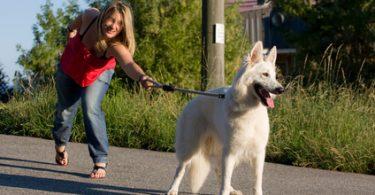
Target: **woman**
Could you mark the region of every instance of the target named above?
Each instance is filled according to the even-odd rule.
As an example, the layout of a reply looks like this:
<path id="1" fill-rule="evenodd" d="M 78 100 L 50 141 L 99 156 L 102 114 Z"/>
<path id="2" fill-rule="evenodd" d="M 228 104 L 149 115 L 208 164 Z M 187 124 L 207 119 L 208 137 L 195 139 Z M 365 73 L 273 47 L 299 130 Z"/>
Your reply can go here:
<path id="1" fill-rule="evenodd" d="M 90 177 L 95 179 L 104 178 L 106 175 L 106 166 L 108 162 L 107 156 L 109 146 L 104 115 L 101 109 L 101 103 L 110 83 L 114 70 L 117 61 L 128 76 L 135 80 L 140 82 L 143 87 L 147 89 L 152 86 L 152 79 L 146 75 L 140 67 L 133 60 L 132 56 L 135 50 L 135 43 L 133 29 L 133 21 L 130 7 L 120 1 L 115 1 L 102 11 L 92 8 L 87 10 L 73 21 L 68 27 L 68 42 L 63 54 L 56 77 L 56 86 L 58 97 L 54 127 L 52 130 L 55 142 L 56 156 L 56 163 L 63 166 L 68 165 L 68 154 L 66 150 L 66 145 L 71 135 L 72 123 L 79 105 L 82 105 L 86 135 L 88 144 L 89 152 L 94 164 Z"/>

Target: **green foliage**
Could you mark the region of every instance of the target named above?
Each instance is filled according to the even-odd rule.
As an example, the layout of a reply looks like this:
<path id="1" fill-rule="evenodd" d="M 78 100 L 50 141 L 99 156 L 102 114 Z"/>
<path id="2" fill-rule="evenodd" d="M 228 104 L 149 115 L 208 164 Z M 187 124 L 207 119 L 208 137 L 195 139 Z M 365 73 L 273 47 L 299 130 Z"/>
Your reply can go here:
<path id="1" fill-rule="evenodd" d="M 17 45 L 17 49 L 21 54 L 18 59 L 18 63 L 23 66 L 27 70 L 31 70 L 33 74 L 37 74 L 41 81 L 45 80 L 53 75 L 57 64 L 66 42 L 67 25 L 76 17 L 79 12 L 79 8 L 76 0 L 70 0 L 68 4 L 65 8 L 58 8 L 55 14 L 53 10 L 53 5 L 50 0 L 47 0 L 45 4 L 41 8 L 41 13 L 37 15 L 38 23 L 33 25 L 34 42 L 33 47 L 29 50 L 23 49 L 21 45 Z"/>
<path id="2" fill-rule="evenodd" d="M 300 82 L 289 83 L 289 87 L 286 94 L 284 94 L 277 100 L 278 104 L 275 109 L 270 111 L 270 116 L 272 127 L 269 144 L 267 152 L 269 161 L 279 162 L 298 166 L 319 168 L 342 171 L 375 174 L 375 147 L 373 143 L 373 138 L 375 135 L 375 110 L 373 106 L 375 102 L 375 90 L 374 86 L 367 88 L 358 88 L 334 86 L 324 83 L 317 85 L 313 85 L 303 89 Z"/>
<path id="3" fill-rule="evenodd" d="M 150 1 L 145 0 L 141 1 L 132 2 L 135 18 L 135 23 L 136 35 L 138 43 L 138 48 L 134 58 L 151 73 L 152 73 L 157 80 L 190 86 L 198 86 L 200 81 L 199 77 L 200 73 L 200 56 L 201 48 L 200 37 L 201 33 L 199 13 L 200 13 L 200 6 L 199 1 L 193 1 L 189 3 L 185 1 Z"/>
<path id="4" fill-rule="evenodd" d="M 92 7 L 98 8 L 98 9 L 102 8 L 106 6 L 113 1 L 111 0 L 86 0 L 87 3 Z"/>
<path id="5" fill-rule="evenodd" d="M 3 72 L 3 65 L 4 64 L 0 63 L 0 104 L 1 102 L 5 103 L 8 102 L 11 97 L 12 97 L 13 93 L 13 88 L 9 86 L 9 79 L 7 75 Z"/>
<path id="6" fill-rule="evenodd" d="M 5 95 L 6 95 L 8 87 L 8 83 L 7 76 L 3 71 L 2 65 L 0 62 L 0 102 L 1 102 L 3 98 L 1 98 Z"/>
<path id="7" fill-rule="evenodd" d="M 2 119 L 0 123 L 1 133 L 9 134 L 14 135 L 24 135 L 47 138 L 51 138 L 51 134 L 50 129 L 52 128 L 53 120 L 53 114 L 55 98 L 54 90 L 52 90 L 52 84 L 47 87 L 43 88 L 35 94 L 30 94 L 22 96 L 16 94 L 14 98 L 9 102 L 2 107 L 0 104 L 0 118 Z M 12 109 L 8 108 L 12 107 Z"/>
<path id="8" fill-rule="evenodd" d="M 122 82 L 118 79 L 114 79 L 109 91 L 104 100 L 102 108 L 106 115 L 107 131 L 109 136 L 110 144 L 117 146 L 148 149 L 152 150 L 169 151 L 173 150 L 175 122 L 177 117 L 186 101 L 186 98 L 167 93 L 152 93 L 141 91 L 137 93 L 127 90 L 122 89 Z M 55 108 L 56 94 L 53 85 L 47 85 L 38 92 L 32 95 L 17 96 L 8 103 L 3 105 L 0 102 L 0 133 L 16 135 L 42 137 L 43 138 L 52 139 L 51 130 L 53 126 L 53 120 Z M 86 138 L 84 129 L 82 112 L 80 108 L 73 126 L 71 141 L 76 142 L 85 142 Z"/>
<path id="9" fill-rule="evenodd" d="M 289 19 L 298 18 L 302 19 L 307 24 L 307 30 L 302 32 L 296 32 L 288 27 L 283 29 L 289 39 L 297 48 L 301 61 L 305 60 L 305 56 L 309 56 L 307 60 L 314 62 L 306 64 L 308 69 L 318 69 L 324 67 L 310 67 L 319 62 L 321 55 L 329 45 L 334 48 L 333 55 L 339 52 L 342 63 L 339 72 L 343 72 L 345 80 L 351 82 L 358 79 L 358 75 L 360 72 L 365 80 L 370 81 L 375 75 L 375 27 L 374 23 L 375 13 L 375 4 L 373 0 L 358 0 L 354 1 L 330 0 L 319 1 L 314 5 L 305 4 L 304 1 L 294 0 L 289 1 L 283 0 L 277 2 L 277 7 L 281 8 L 288 16 Z"/>

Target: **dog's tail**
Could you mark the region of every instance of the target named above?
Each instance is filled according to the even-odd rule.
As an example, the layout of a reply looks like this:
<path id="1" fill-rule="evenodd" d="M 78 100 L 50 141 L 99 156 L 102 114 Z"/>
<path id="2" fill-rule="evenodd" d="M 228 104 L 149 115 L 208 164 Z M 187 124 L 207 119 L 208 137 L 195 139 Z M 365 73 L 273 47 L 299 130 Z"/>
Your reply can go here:
<path id="1" fill-rule="evenodd" d="M 206 178 L 210 171 L 210 154 L 214 148 L 214 140 L 212 137 L 208 137 L 201 143 L 201 147 L 200 150 L 191 160 L 191 162 L 189 172 L 190 178 L 191 190 L 193 193 L 197 193 L 199 191 L 203 184 L 206 179 Z"/>
<path id="2" fill-rule="evenodd" d="M 191 189 L 193 193 L 197 193 L 199 191 L 203 184 L 210 170 L 210 165 L 209 161 L 205 155 L 201 152 L 197 152 L 199 153 L 197 154 L 192 158 L 189 171 L 191 187 Z"/>
<path id="3" fill-rule="evenodd" d="M 198 152 L 191 160 L 190 168 L 189 170 L 190 182 L 191 190 L 194 194 L 198 192 L 201 188 L 207 176 L 210 171 L 210 164 L 208 160 L 204 155 L 202 152 Z"/>

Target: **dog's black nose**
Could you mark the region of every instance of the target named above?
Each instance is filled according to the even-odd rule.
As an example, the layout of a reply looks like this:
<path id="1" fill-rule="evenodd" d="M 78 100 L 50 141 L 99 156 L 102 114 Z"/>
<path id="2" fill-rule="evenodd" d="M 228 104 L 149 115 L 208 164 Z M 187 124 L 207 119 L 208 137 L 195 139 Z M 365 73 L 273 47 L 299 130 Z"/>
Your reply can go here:
<path id="1" fill-rule="evenodd" d="M 280 94 L 284 92 L 284 88 L 282 87 L 277 87 L 275 90 L 275 94 Z"/>

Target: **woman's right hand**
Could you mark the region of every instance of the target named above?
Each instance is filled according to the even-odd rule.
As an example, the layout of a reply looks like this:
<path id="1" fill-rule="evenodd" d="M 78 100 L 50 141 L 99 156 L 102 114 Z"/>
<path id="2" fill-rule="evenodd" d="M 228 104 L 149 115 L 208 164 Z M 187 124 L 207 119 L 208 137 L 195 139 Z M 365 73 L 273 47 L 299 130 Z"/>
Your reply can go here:
<path id="1" fill-rule="evenodd" d="M 143 76 L 140 76 L 139 80 L 138 80 L 140 84 L 141 84 L 144 89 L 148 90 L 155 85 L 154 84 L 154 83 L 152 78 L 146 75 L 141 75 Z"/>

